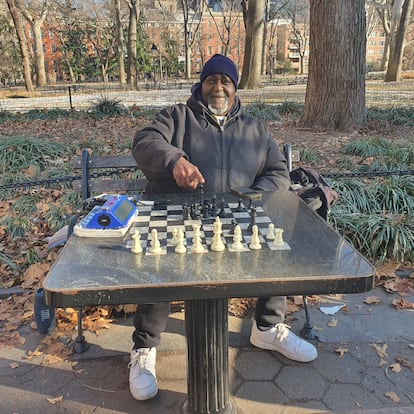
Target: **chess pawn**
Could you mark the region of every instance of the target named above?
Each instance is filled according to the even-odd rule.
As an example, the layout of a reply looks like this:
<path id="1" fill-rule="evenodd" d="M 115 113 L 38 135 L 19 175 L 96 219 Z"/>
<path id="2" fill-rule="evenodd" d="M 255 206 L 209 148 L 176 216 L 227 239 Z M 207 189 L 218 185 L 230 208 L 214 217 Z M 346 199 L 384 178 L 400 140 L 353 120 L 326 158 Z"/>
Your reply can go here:
<path id="1" fill-rule="evenodd" d="M 178 228 L 174 227 L 172 230 L 172 239 L 170 241 L 171 245 L 176 246 L 178 243 Z"/>
<path id="2" fill-rule="evenodd" d="M 273 245 L 277 247 L 281 247 L 284 245 L 283 234 L 284 230 L 280 228 L 276 228 L 275 231 L 275 238 L 273 242 Z"/>
<path id="3" fill-rule="evenodd" d="M 234 231 L 232 249 L 237 250 L 243 250 L 243 245 L 241 241 L 242 239 L 242 233 L 241 229 L 239 225 L 236 225 L 234 229 Z"/>
<path id="4" fill-rule="evenodd" d="M 135 230 L 131 237 L 132 237 L 132 243 L 131 252 L 134 253 L 141 253 L 143 250 L 140 239 L 141 239 L 141 236 L 139 231 L 137 230 Z"/>
<path id="5" fill-rule="evenodd" d="M 252 233 L 251 242 L 249 246 L 250 249 L 254 250 L 258 250 L 262 248 L 262 247 L 260 243 L 258 232 L 258 227 L 257 225 L 253 225 L 252 228 Z"/>
<path id="6" fill-rule="evenodd" d="M 158 238 L 158 234 L 156 229 L 153 229 L 151 232 L 152 237 L 151 244 L 150 252 L 154 254 L 157 254 L 161 252 L 161 248 L 160 243 Z"/>
<path id="7" fill-rule="evenodd" d="M 184 234 L 182 230 L 180 229 L 178 229 L 177 238 L 177 245 L 175 248 L 175 252 L 181 254 L 186 253 L 186 248 L 184 244 Z"/>
<path id="8" fill-rule="evenodd" d="M 268 230 L 266 237 L 267 240 L 274 240 L 275 238 L 274 228 L 274 224 L 273 223 L 269 223 Z"/>

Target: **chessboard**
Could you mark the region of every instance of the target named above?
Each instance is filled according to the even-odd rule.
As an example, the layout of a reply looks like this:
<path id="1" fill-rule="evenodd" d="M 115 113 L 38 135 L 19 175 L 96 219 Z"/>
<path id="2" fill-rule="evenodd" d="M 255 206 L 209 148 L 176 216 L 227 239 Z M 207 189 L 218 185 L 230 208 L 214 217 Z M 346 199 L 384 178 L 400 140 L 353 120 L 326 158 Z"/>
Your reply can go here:
<path id="1" fill-rule="evenodd" d="M 281 250 L 290 250 L 290 246 L 282 239 L 283 229 L 278 229 L 260 206 L 246 206 L 240 201 L 227 203 L 222 202 L 217 210 L 212 214 L 190 214 L 189 206 L 176 204 L 144 205 L 138 206 L 138 214 L 129 232 L 131 239 L 127 241 L 127 247 L 134 251 L 133 247 L 137 242 L 142 248 L 142 253 L 146 255 L 163 254 L 177 254 L 176 247 L 176 239 L 177 233 L 180 229 L 184 235 L 183 243 L 186 248 L 184 253 L 192 253 L 192 247 L 194 240 L 194 232 L 197 231 L 198 238 L 204 248 L 196 253 L 207 253 L 213 250 L 212 246 L 215 235 L 215 222 L 220 221 L 220 239 L 224 245 L 224 249 L 230 252 L 246 252 L 252 250 L 251 244 L 253 235 L 252 228 L 256 224 L 259 246 L 254 249 Z M 234 248 L 234 231 L 236 226 L 240 226 L 242 247 Z M 269 234 L 274 230 L 279 231 L 278 243 L 274 243 L 274 236 L 270 239 Z M 151 252 L 153 237 L 157 238 L 158 249 L 156 253 Z M 134 237 L 139 234 L 137 241 Z"/>

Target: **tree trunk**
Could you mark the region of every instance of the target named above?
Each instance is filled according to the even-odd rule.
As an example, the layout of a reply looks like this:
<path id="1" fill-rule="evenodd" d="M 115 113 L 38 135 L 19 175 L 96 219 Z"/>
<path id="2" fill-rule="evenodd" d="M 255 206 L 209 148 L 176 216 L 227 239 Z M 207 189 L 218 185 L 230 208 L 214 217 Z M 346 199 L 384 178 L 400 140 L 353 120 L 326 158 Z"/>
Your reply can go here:
<path id="1" fill-rule="evenodd" d="M 45 61 L 44 57 L 42 36 L 41 29 L 41 24 L 44 23 L 39 21 L 30 25 L 34 34 L 35 40 L 35 63 L 36 79 L 36 83 L 37 87 L 46 85 L 47 81 L 46 80 Z"/>
<path id="2" fill-rule="evenodd" d="M 116 26 L 116 32 L 117 40 L 116 38 L 117 51 L 117 55 L 119 70 L 119 83 L 124 86 L 126 82 L 126 78 L 124 60 L 125 56 L 124 51 L 124 39 L 120 14 L 120 0 L 114 0 L 115 4 Z"/>
<path id="3" fill-rule="evenodd" d="M 308 82 L 306 92 L 304 113 L 300 122 L 302 127 L 316 127 L 331 130 L 340 130 L 347 131 L 361 128 L 365 122 L 365 58 L 366 48 L 364 0 L 310 0 L 310 33 Z"/>
<path id="4" fill-rule="evenodd" d="M 390 54 L 387 69 L 384 80 L 385 82 L 396 81 L 401 81 L 402 77 L 401 71 L 403 51 L 404 51 L 404 40 L 410 18 L 412 7 L 413 9 L 413 0 L 404 0 L 404 1 L 398 26 L 396 31 L 394 44 L 390 47 Z"/>
<path id="5" fill-rule="evenodd" d="M 7 3 L 14 25 L 19 44 L 22 61 L 23 71 L 23 75 L 24 77 L 26 90 L 29 92 L 33 92 L 34 88 L 31 77 L 30 62 L 26 39 L 26 37 L 23 28 L 23 19 L 17 8 L 14 0 L 7 0 Z"/>
<path id="6" fill-rule="evenodd" d="M 37 10 L 36 13 L 32 12 L 28 7 L 19 0 L 16 4 L 22 14 L 30 26 L 34 36 L 34 43 L 35 47 L 34 54 L 34 61 L 36 76 L 36 86 L 43 86 L 47 84 L 46 78 L 45 61 L 44 57 L 42 33 L 41 29 L 46 18 L 48 11 L 49 5 L 48 0 L 45 0 L 42 6 L 40 13 Z"/>
<path id="7" fill-rule="evenodd" d="M 127 82 L 132 88 L 133 86 L 136 90 L 138 85 L 137 62 L 137 29 L 139 13 L 139 0 L 132 0 L 128 3 L 129 5 L 129 22 L 128 39 L 128 43 L 127 47 L 128 49 L 127 72 Z"/>
<path id="8" fill-rule="evenodd" d="M 247 5 L 247 10 L 245 22 L 246 30 L 245 51 L 242 75 L 239 85 L 239 89 L 257 89 L 261 88 L 261 62 L 264 22 L 264 14 L 265 0 L 248 0 Z"/>

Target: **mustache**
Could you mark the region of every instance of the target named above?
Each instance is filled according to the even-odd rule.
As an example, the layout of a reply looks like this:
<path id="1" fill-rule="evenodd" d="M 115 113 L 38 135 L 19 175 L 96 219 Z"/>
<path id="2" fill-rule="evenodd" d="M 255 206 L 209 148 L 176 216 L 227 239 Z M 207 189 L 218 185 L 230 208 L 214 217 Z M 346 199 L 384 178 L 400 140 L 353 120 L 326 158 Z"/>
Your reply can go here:
<path id="1" fill-rule="evenodd" d="M 208 96 L 211 98 L 224 98 L 229 97 L 224 93 L 220 94 L 214 93 L 212 93 Z"/>

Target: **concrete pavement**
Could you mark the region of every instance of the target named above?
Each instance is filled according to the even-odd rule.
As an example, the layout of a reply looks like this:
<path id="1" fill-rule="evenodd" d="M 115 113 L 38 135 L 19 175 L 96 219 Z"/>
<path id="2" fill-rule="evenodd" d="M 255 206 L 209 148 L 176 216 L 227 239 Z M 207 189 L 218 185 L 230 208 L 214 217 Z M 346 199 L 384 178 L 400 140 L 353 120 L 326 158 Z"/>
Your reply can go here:
<path id="1" fill-rule="evenodd" d="M 253 348 L 249 343 L 251 320 L 229 317 L 229 350 L 231 399 L 237 414 L 263 413 L 296 414 L 312 414 L 334 412 L 338 414 L 414 414 L 414 310 L 397 310 L 391 303 L 398 295 L 386 293 L 382 288 L 378 287 L 372 291 L 362 294 L 322 296 L 321 303 L 310 308 L 313 325 L 320 340 L 315 342 L 319 353 L 318 360 L 305 364 L 290 361 L 276 353 Z M 1 350 L 0 365 L 0 414 L 58 413 L 103 414 L 130 413 L 151 414 L 180 413 L 186 398 L 186 375 L 184 321 L 183 314 L 176 313 L 171 316 L 157 355 L 157 374 L 160 392 L 153 400 L 138 403 L 130 396 L 128 388 L 128 367 L 132 328 L 132 318 L 114 321 L 111 328 L 96 335 L 89 332 L 85 333 L 91 349 L 82 354 L 75 354 L 66 361 L 51 363 L 44 354 L 28 358 L 28 352 L 35 350 L 43 337 L 27 325 L 21 328 L 21 333 L 26 339 L 25 345 Z M 291 328 L 298 333 L 303 325 L 305 313 L 301 310 L 291 315 Z M 368 304 L 363 301 L 373 295 L 381 301 L 376 304 Z M 332 306 L 347 305 L 335 313 Z M 414 295 L 403 298 L 414 303 Z"/>

